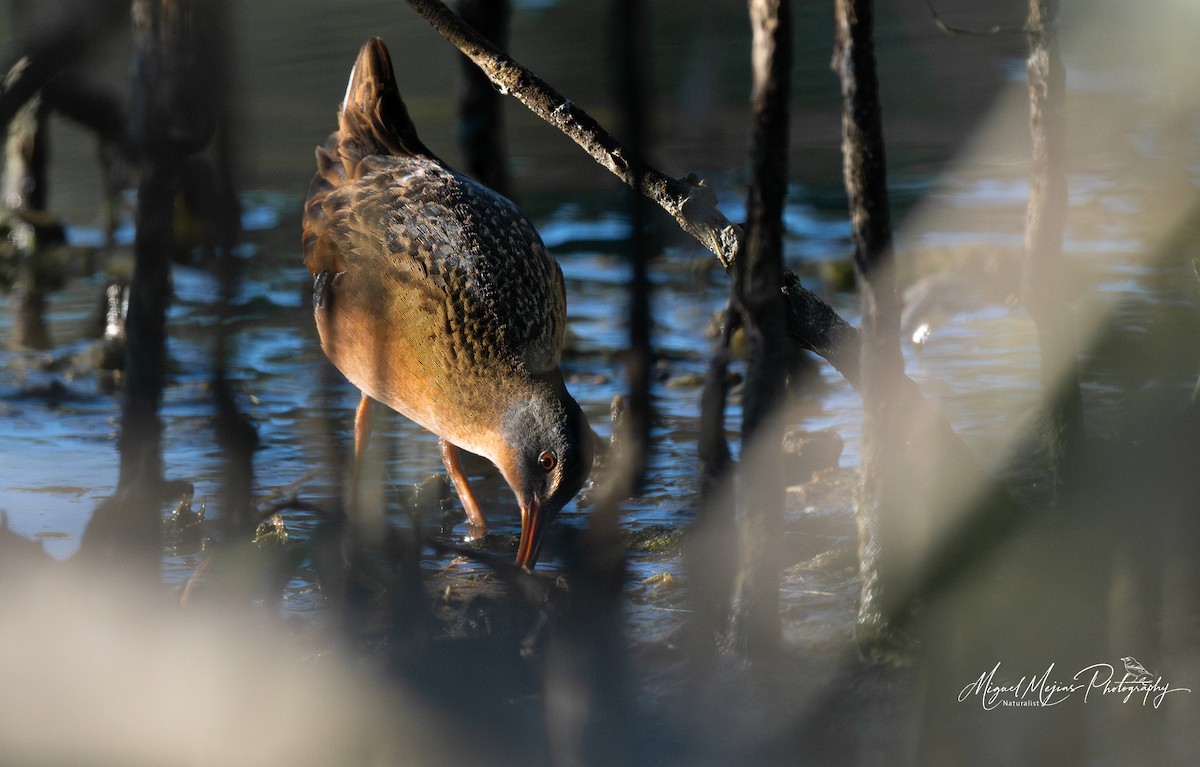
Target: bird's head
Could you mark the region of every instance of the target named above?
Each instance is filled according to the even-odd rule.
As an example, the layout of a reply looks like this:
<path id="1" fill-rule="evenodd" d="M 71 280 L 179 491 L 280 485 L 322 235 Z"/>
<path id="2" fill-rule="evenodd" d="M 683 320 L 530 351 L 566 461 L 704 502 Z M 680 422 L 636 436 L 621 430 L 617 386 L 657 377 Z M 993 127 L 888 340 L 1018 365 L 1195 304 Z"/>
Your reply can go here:
<path id="1" fill-rule="evenodd" d="M 579 492 L 589 476 L 593 459 L 593 434 L 585 415 L 566 389 L 559 372 L 555 370 L 551 374 L 539 377 L 527 397 L 522 397 L 509 407 L 502 425 L 505 448 L 497 465 L 518 499 L 521 512 L 521 533 L 516 562 L 520 567 L 531 568 L 535 565 L 544 531 L 557 512 Z"/>

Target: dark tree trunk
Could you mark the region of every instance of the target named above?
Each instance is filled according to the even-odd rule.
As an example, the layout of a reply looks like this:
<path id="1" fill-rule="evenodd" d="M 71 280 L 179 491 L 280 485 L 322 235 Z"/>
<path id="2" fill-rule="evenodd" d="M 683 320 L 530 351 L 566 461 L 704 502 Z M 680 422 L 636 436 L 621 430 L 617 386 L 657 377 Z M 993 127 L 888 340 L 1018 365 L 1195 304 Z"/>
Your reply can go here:
<path id="1" fill-rule="evenodd" d="M 483 184 L 506 196 L 512 197 L 507 155 L 504 138 L 502 97 L 492 85 L 487 75 L 464 55 L 462 61 L 464 80 L 462 94 L 459 101 L 459 138 L 467 171 Z M 511 12 L 510 0 L 460 0 L 457 7 L 460 17 L 501 50 L 507 50 Z"/>
<path id="2" fill-rule="evenodd" d="M 1041 351 L 1041 372 L 1046 405 L 1044 437 L 1053 469 L 1055 494 L 1059 495 L 1066 477 L 1072 443 L 1082 435 L 1082 409 L 1077 366 L 1077 348 L 1072 308 L 1064 301 L 1062 241 L 1067 217 L 1068 192 L 1065 162 L 1066 148 L 1065 73 L 1056 38 L 1058 0 L 1031 0 L 1027 28 L 1030 50 L 1027 69 L 1029 87 L 1032 160 L 1022 276 L 1022 301 L 1035 323 Z"/>
<path id="3" fill-rule="evenodd" d="M 609 471 L 617 480 L 613 489 L 618 500 L 638 493 L 643 484 L 650 453 L 651 430 L 653 418 L 650 391 L 653 356 L 651 344 L 651 287 L 649 279 L 649 243 L 646 236 L 646 199 L 636 191 L 646 170 L 640 158 L 644 156 L 647 78 L 644 37 L 646 24 L 640 0 L 617 0 L 614 12 L 617 90 L 630 153 L 629 170 L 635 180 L 634 188 L 626 191 L 630 235 L 627 241 L 627 256 L 630 266 L 628 319 L 629 342 L 624 366 L 628 384 L 621 420 L 617 429 L 617 447 Z"/>
<path id="4" fill-rule="evenodd" d="M 905 478 L 901 466 L 905 445 L 898 387 L 904 377 L 899 328 L 900 317 L 886 180 L 884 145 L 873 39 L 873 10 L 871 0 L 838 0 L 836 7 L 836 39 L 833 66 L 840 77 L 843 99 L 843 144 L 845 184 L 848 197 L 856 268 L 860 279 L 862 306 L 860 391 L 863 400 L 864 416 L 860 488 L 857 511 L 862 592 L 857 628 L 860 644 L 875 651 L 892 643 L 885 611 L 885 591 L 896 577 L 890 550 L 900 515 L 907 516 Z"/>
<path id="5" fill-rule="evenodd" d="M 625 359 L 628 393 L 614 427 L 613 447 L 598 486 L 586 534 L 568 537 L 564 562 L 572 593 L 562 613 L 554 619 L 546 663 L 546 723 L 553 762 L 563 764 L 626 765 L 634 758 L 639 722 L 628 657 L 624 650 L 622 593 L 626 578 L 626 555 L 620 533 L 621 502 L 641 491 L 650 454 L 653 415 L 650 395 L 651 343 L 650 284 L 648 274 L 649 254 L 644 231 L 645 200 L 632 189 L 628 194 L 630 223 L 627 253 L 631 268 L 629 287 L 629 344 Z M 635 159 L 640 156 L 645 137 L 646 65 L 643 8 L 641 0 L 614 0 L 613 48 L 615 55 L 615 88 Z M 635 161 L 629 168 L 638 180 L 643 168 Z"/>
<path id="6" fill-rule="evenodd" d="M 165 323 L 170 287 L 169 256 L 173 242 L 173 206 L 178 185 L 181 154 L 173 134 L 184 118 L 173 109 L 179 97 L 171 74 L 179 62 L 179 44 L 182 33 L 182 14 L 176 4 L 166 0 L 137 0 L 132 4 L 136 63 L 129 131 L 142 166 L 137 200 L 134 261 L 126 323 L 125 364 L 126 379 L 119 440 L 120 468 L 116 495 L 97 508 L 90 521 L 80 548 L 80 557 L 132 558 L 147 575 L 158 572 L 160 537 L 159 509 L 164 495 L 161 406 L 167 360 Z"/>
<path id="7" fill-rule="evenodd" d="M 194 47 L 198 55 L 194 72 L 201 72 L 208 85 L 205 91 L 205 111 L 212 113 L 212 134 L 208 138 L 211 151 L 191 159 L 192 165 L 214 179 L 214 184 L 202 188 L 199 208 L 208 214 L 211 234 L 203 244 L 210 264 L 219 281 L 221 301 L 215 343 L 211 386 L 214 400 L 216 437 L 222 451 L 225 468 L 222 486 L 225 528 L 232 540 L 247 540 L 256 526 L 253 492 L 254 482 L 253 455 L 259 443 L 258 434 L 251 421 L 240 411 L 233 388 L 228 379 L 228 362 L 236 343 L 229 320 L 241 279 L 244 261 L 233 253 L 241 234 L 241 209 L 234 177 L 236 66 L 230 34 L 229 0 L 206 0 L 193 11 Z"/>
<path id="8" fill-rule="evenodd" d="M 174 208 L 186 157 L 209 147 L 228 110 L 222 89 L 228 85 L 222 53 L 225 47 L 219 34 L 223 5 L 192 4 L 186 0 L 138 0 L 132 5 L 136 61 L 130 135 L 139 155 L 141 168 L 136 215 L 135 263 L 131 282 L 127 329 L 126 364 L 127 379 L 120 446 L 122 454 L 120 484 L 139 483 L 162 485 L 161 422 L 159 415 L 167 365 L 166 316 L 170 290 L 170 255 L 175 247 Z M 237 233 L 236 205 L 227 166 L 209 193 L 214 198 L 189 201 L 218 235 L 205 244 L 211 254 L 216 244 L 227 250 Z M 228 154 L 223 138 L 218 151 Z"/>
<path id="9" fill-rule="evenodd" d="M 174 98 L 170 73 L 173 52 L 169 9 L 159 0 L 137 0 L 133 5 L 135 60 L 131 130 L 142 167 L 138 188 L 134 256 L 126 331 L 126 386 L 120 439 L 121 463 L 119 485 L 162 485 L 163 473 L 161 446 L 162 424 L 159 416 L 167 360 L 165 326 L 170 284 L 169 254 L 173 245 L 174 198 L 178 185 L 180 154 L 168 136 L 167 128 L 176 118 L 169 111 Z"/>
<path id="10" fill-rule="evenodd" d="M 788 107 L 792 53 L 792 20 L 788 0 L 751 0 L 749 7 L 753 39 L 752 129 L 749 149 L 751 173 L 745 252 L 734 268 L 734 298 L 745 334 L 747 350 L 747 373 L 743 409 L 743 457 L 741 461 L 737 499 L 739 553 L 734 602 L 732 639 L 736 648 L 752 657 L 765 657 L 777 648 L 780 638 L 779 597 L 779 547 L 785 490 L 781 441 L 783 431 L 779 411 L 785 391 L 787 370 L 786 313 L 781 287 L 784 272 L 782 254 L 782 210 L 787 187 Z"/>
<path id="11" fill-rule="evenodd" d="M 147 561 L 156 561 L 159 536 L 158 509 L 169 487 L 163 477 L 161 405 L 167 370 L 166 315 L 170 292 L 170 255 L 175 244 L 174 212 L 184 158 L 208 145 L 223 114 L 213 90 L 225 81 L 213 64 L 214 5 L 198 10 L 185 0 L 135 0 L 132 9 L 136 62 L 129 132 L 141 166 L 136 213 L 136 234 L 126 330 L 125 361 L 126 380 L 119 445 L 121 455 L 117 497 L 97 510 L 86 533 L 81 552 L 102 554 L 134 549 Z M 233 212 L 223 208 L 213 226 L 228 229 Z M 226 202 L 232 193 L 225 187 Z M 221 415 L 228 416 L 228 402 Z"/>

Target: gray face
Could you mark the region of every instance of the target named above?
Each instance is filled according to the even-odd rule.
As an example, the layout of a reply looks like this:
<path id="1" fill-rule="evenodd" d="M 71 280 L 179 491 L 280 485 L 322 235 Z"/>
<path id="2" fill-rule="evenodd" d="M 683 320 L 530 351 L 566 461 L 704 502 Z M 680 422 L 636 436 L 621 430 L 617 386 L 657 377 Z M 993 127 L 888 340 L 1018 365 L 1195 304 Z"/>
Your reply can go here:
<path id="1" fill-rule="evenodd" d="M 521 501 L 538 498 L 543 516 L 548 519 L 573 498 L 582 487 L 590 472 L 592 460 L 592 432 L 582 411 L 559 382 L 558 387 L 548 387 L 538 393 L 545 394 L 513 405 L 504 427 L 506 439 L 518 449 L 516 471 L 521 487 L 513 487 Z"/>

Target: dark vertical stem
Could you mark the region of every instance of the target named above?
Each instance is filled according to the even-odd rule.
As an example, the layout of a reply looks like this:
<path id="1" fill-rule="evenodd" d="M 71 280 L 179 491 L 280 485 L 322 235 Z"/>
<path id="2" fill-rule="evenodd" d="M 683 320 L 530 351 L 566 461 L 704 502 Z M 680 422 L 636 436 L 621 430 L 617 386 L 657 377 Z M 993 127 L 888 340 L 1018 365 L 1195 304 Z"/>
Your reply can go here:
<path id="1" fill-rule="evenodd" d="M 7 129 L 4 145 L 3 172 L 0 181 L 0 209 L 43 211 L 46 197 L 46 162 L 48 134 L 45 125 L 46 111 L 40 96 L 35 96 L 19 110 Z M 21 263 L 20 276 L 13 286 L 11 305 L 11 331 L 8 339 L 10 348 L 49 349 L 52 343 L 49 328 L 45 318 L 46 296 L 55 280 L 44 269 L 46 246 L 35 227 L 16 217 L 9 217 L 10 241 L 15 245 Z"/>
<path id="2" fill-rule="evenodd" d="M 649 456 L 652 415 L 650 393 L 650 372 L 652 364 L 651 338 L 650 287 L 648 272 L 649 253 L 645 229 L 647 217 L 646 199 L 636 191 L 645 172 L 641 159 L 645 153 L 646 76 L 644 52 L 646 48 L 642 41 L 644 23 L 640 0 L 619 0 L 616 4 L 621 43 L 619 80 L 623 99 L 625 129 L 632 158 L 631 171 L 636 183 L 626 191 L 629 214 L 628 258 L 631 266 L 629 293 L 629 349 L 626 366 L 629 389 L 624 424 L 630 489 L 629 494 L 637 493 L 643 483 Z"/>
<path id="3" fill-rule="evenodd" d="M 737 323 L 737 312 L 732 305 L 726 309 L 721 333 L 714 343 L 701 395 L 698 443 L 700 501 L 697 517 L 689 527 L 683 546 L 683 560 L 690 586 L 688 596 L 692 616 L 689 620 L 687 638 L 689 645 L 687 658 L 694 668 L 689 679 L 697 683 L 709 680 L 708 674 L 729 629 L 729 611 L 733 588 L 737 550 L 729 544 L 738 539 L 734 516 L 732 471 L 735 467 L 726 437 L 726 416 L 731 335 Z"/>
<path id="4" fill-rule="evenodd" d="M 119 444 L 121 455 L 119 487 L 135 484 L 154 486 L 163 482 L 161 404 L 167 360 L 165 326 L 170 283 L 168 255 L 172 245 L 174 196 L 177 188 L 180 157 L 166 135 L 172 117 L 168 112 L 170 84 L 168 59 L 171 55 L 168 10 L 159 0 L 136 0 L 133 5 L 135 60 L 131 130 L 141 163 L 141 174 L 138 188 L 134 258 L 126 330 L 126 385 Z"/>
<path id="5" fill-rule="evenodd" d="M 753 39 L 752 125 L 749 152 L 751 169 L 745 249 L 734 270 L 734 299 L 746 338 L 747 373 L 743 406 L 743 453 L 738 511 L 739 557 L 731 637 L 737 649 L 754 658 L 772 654 L 780 641 L 779 594 L 779 548 L 785 490 L 781 443 L 782 433 L 778 411 L 785 393 L 787 365 L 786 318 L 783 294 L 782 216 L 787 187 L 790 74 L 792 55 L 792 20 L 788 0 L 750 0 L 749 10 Z"/>
<path id="6" fill-rule="evenodd" d="M 884 592 L 895 578 L 889 558 L 889 543 L 905 509 L 905 484 L 901 463 L 904 453 L 902 418 L 896 392 L 904 374 L 900 348 L 899 309 L 887 188 L 883 132 L 873 40 L 873 6 L 871 0 L 838 0 L 836 4 L 836 35 L 833 67 L 840 77 L 843 100 L 843 157 L 856 269 L 860 279 L 862 306 L 861 392 L 864 411 L 860 490 L 857 507 L 862 593 L 857 627 L 860 643 L 869 647 L 888 641 L 889 630 L 884 611 Z"/>
<path id="7" fill-rule="evenodd" d="M 211 116 L 211 157 L 194 157 L 195 165 L 214 176 L 215 183 L 201 192 L 212 198 L 199 200 L 199 207 L 212 218 L 208 223 L 215 236 L 204 246 L 213 248 L 213 267 L 220 285 L 220 300 L 213 356 L 212 387 L 215 409 L 215 427 L 225 466 L 222 485 L 227 530 L 234 539 L 246 539 L 257 521 L 253 517 L 253 454 L 258 445 L 258 435 L 252 423 L 239 409 L 236 396 L 228 377 L 229 359 L 235 348 L 228 319 L 242 274 L 242 263 L 233 253 L 240 234 L 240 208 L 233 176 L 233 109 L 235 85 L 233 47 L 229 38 L 229 9 L 227 0 L 208 0 L 193 10 L 193 34 L 191 40 L 197 58 L 185 77 L 203 79 L 205 87 L 199 91 L 203 99 L 199 106 Z"/>
<path id="8" fill-rule="evenodd" d="M 618 502 L 637 493 L 643 483 L 649 455 L 653 405 L 650 397 L 651 343 L 650 285 L 648 275 L 649 256 L 645 239 L 645 199 L 631 188 L 627 197 L 629 214 L 630 234 L 626 246 L 631 269 L 629 285 L 629 342 L 624 361 L 629 390 L 624 398 L 622 415 L 614 436 L 614 446 L 598 496 L 590 527 L 596 539 L 618 540 Z M 636 176 L 645 170 L 639 159 L 644 141 L 645 83 L 647 77 L 642 56 L 640 6 L 638 0 L 616 0 L 614 18 L 617 55 L 617 86 L 631 154 L 630 171 Z"/>
<path id="9" fill-rule="evenodd" d="M 572 593 L 564 613 L 555 621 L 546 677 L 547 725 L 555 763 L 625 765 L 633 759 L 638 719 L 623 635 L 622 594 L 627 562 L 619 528 L 621 501 L 640 491 L 650 451 L 650 295 L 644 227 L 644 202 L 640 195 L 630 192 L 630 228 L 627 251 L 631 263 L 629 341 L 626 363 L 628 390 L 611 453 L 585 535 L 575 539 L 564 557 Z M 645 90 L 644 27 L 641 0 L 615 0 L 612 31 L 616 56 L 616 89 L 634 156 L 639 157 L 644 138 Z M 643 172 L 635 161 L 633 173 Z"/>
<path id="10" fill-rule="evenodd" d="M 462 147 L 467 171 L 482 183 L 506 196 L 512 196 L 512 192 L 504 134 L 502 97 L 492 85 L 488 76 L 464 55 L 461 60 L 464 78 L 463 90 L 459 103 L 459 140 Z M 459 0 L 458 12 L 462 19 L 501 50 L 507 49 L 511 14 L 510 0 Z"/>
<path id="11" fill-rule="evenodd" d="M 131 552 L 140 572 L 157 576 L 160 539 L 159 510 L 165 487 L 163 474 L 161 405 L 167 360 L 165 326 L 170 283 L 168 257 L 173 235 L 173 206 L 178 180 L 181 154 L 172 140 L 174 87 L 170 75 L 183 17 L 169 0 L 136 0 L 133 5 L 135 61 L 130 129 L 131 142 L 140 157 L 141 174 L 138 189 L 134 259 L 126 324 L 125 363 L 126 380 L 119 439 L 120 469 L 116 495 L 95 510 L 81 543 L 80 556 L 129 561 Z"/>
<path id="12" fill-rule="evenodd" d="M 713 345 L 713 351 L 706 374 L 700 402 L 698 447 L 700 497 L 706 501 L 718 491 L 718 484 L 732 466 L 732 458 L 725 432 L 725 428 L 731 336 L 737 321 L 736 311 L 731 306 L 726 309 L 720 334 Z"/>
<path id="13" fill-rule="evenodd" d="M 1022 299 L 1037 329 L 1041 353 L 1041 371 L 1047 409 L 1044 436 L 1051 460 L 1056 497 L 1062 489 L 1072 440 L 1082 434 L 1082 409 L 1076 361 L 1077 346 L 1070 307 L 1065 303 L 1062 287 L 1063 260 L 1062 243 L 1067 218 L 1068 186 L 1065 164 L 1066 146 L 1065 73 L 1056 38 L 1058 0 L 1031 0 L 1027 30 L 1030 52 L 1027 64 L 1032 145 L 1032 160 L 1022 276 Z"/>
<path id="14" fill-rule="evenodd" d="M 159 413 L 165 377 L 166 359 L 165 320 L 169 289 L 169 268 L 167 258 L 171 241 L 172 206 L 177 179 L 176 157 L 144 156 L 138 192 L 135 264 L 130 286 L 125 367 L 126 385 L 119 442 L 121 457 L 119 485 L 134 483 L 161 484 L 163 476 L 161 442 L 163 429 Z"/>

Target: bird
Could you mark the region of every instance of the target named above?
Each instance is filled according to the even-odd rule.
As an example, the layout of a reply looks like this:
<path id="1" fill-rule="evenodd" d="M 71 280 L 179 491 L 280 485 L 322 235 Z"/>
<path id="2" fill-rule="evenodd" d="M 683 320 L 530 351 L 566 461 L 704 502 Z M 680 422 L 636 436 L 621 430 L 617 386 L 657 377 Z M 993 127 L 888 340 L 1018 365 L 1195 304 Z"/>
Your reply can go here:
<path id="1" fill-rule="evenodd" d="M 1143 666 L 1132 656 L 1127 656 L 1122 658 L 1126 672 L 1131 677 L 1131 681 L 1141 681 L 1145 679 L 1153 679 L 1154 675 Z"/>
<path id="2" fill-rule="evenodd" d="M 441 459 L 467 516 L 469 538 L 481 537 L 488 530 L 485 516 L 460 462 L 463 451 L 485 457 L 496 466 L 516 496 L 522 518 L 516 565 L 533 570 L 548 522 L 584 487 L 592 466 L 594 436 L 584 412 L 567 390 L 559 365 L 566 320 L 566 290 L 561 268 L 548 252 L 532 223 L 513 202 L 447 166 L 420 140 L 400 94 L 387 46 L 375 36 L 358 53 L 338 115 L 338 127 L 316 151 L 317 171 L 310 184 L 302 222 L 303 257 L 313 279 L 313 313 L 324 354 L 362 394 L 354 421 L 355 467 L 370 437 L 369 413 L 373 402 L 383 403 L 438 436 Z"/>

